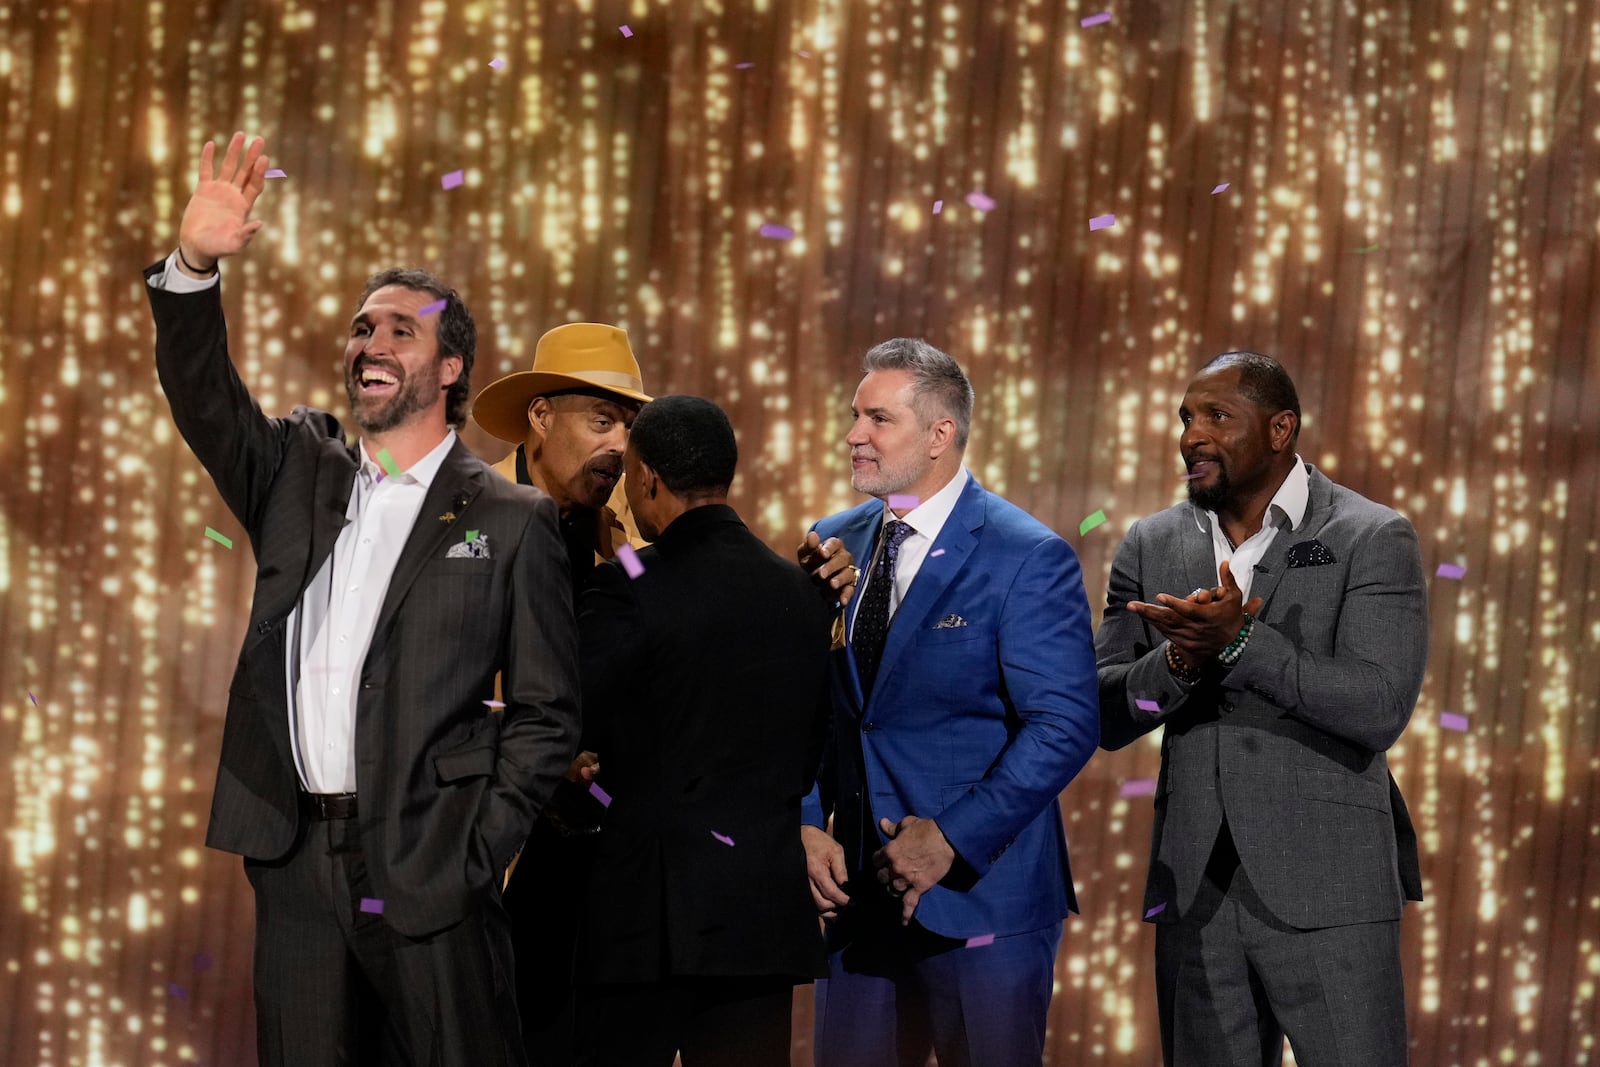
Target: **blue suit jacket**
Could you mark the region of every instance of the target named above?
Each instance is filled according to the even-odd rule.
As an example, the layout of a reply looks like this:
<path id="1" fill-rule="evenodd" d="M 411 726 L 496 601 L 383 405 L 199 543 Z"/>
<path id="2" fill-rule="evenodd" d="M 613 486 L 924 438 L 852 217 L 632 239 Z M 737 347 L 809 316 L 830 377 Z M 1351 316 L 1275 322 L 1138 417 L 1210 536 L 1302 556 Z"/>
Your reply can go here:
<path id="1" fill-rule="evenodd" d="M 960 857 L 950 875 L 921 899 L 915 917 L 927 929 L 952 938 L 1020 933 L 1060 922 L 1076 905 L 1057 797 L 1096 749 L 1099 735 L 1097 685 L 1089 609 L 1077 557 L 1065 541 L 1029 515 L 970 479 L 892 620 L 873 696 L 864 700 L 851 648 L 832 652 L 833 735 L 818 786 L 805 801 L 805 821 L 821 828 L 831 814 L 857 890 L 872 879 L 870 857 L 886 840 L 877 832 L 863 840 L 862 798 L 869 795 L 872 817 L 897 821 L 908 814 L 934 818 Z M 821 537 L 838 536 L 857 560 L 867 561 L 872 552 L 885 505 L 874 499 L 816 524 Z"/>

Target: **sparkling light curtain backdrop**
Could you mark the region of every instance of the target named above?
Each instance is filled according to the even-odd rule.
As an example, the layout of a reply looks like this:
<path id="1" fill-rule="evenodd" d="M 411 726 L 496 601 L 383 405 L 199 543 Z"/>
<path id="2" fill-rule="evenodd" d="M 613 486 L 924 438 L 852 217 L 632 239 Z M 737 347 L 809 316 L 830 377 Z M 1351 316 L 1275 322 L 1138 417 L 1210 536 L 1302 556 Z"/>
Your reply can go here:
<path id="1" fill-rule="evenodd" d="M 1420 831 L 1427 903 L 1406 910 L 1405 951 L 1416 1064 L 1594 1064 L 1600 953 L 1600 609 L 1596 606 L 1600 340 L 1596 245 L 1600 200 L 1600 5 L 1594 0 L 1109 0 L 1110 21 L 1080 25 L 1103 8 L 1027 0 L 676 0 L 425 3 L 82 0 L 0 3 L 0 758 L 6 849 L 0 867 L 0 1062 L 94 1066 L 253 1063 L 249 1000 L 250 896 L 236 861 L 201 847 L 228 678 L 244 625 L 252 571 L 247 542 L 175 432 L 156 384 L 140 268 L 170 251 L 202 142 L 240 128 L 265 135 L 279 168 L 257 210 L 268 226 L 223 278 L 236 361 L 270 413 L 308 402 L 340 409 L 339 343 L 367 273 L 395 262 L 433 265 L 461 288 L 481 323 L 476 386 L 529 363 L 538 334 L 563 320 L 613 321 L 629 329 L 652 392 L 702 392 L 729 408 L 744 450 L 735 503 L 764 537 L 786 551 L 813 518 L 853 502 L 841 440 L 861 352 L 888 335 L 925 335 L 964 362 L 980 394 L 970 467 L 1079 547 L 1093 604 L 1102 605 L 1109 559 L 1128 523 L 1179 498 L 1175 405 L 1194 367 L 1220 350 L 1252 346 L 1285 359 L 1307 408 L 1304 457 L 1416 522 L 1429 566 L 1464 565 L 1462 579 L 1430 578 L 1434 635 L 1425 694 L 1392 760 Z M 1153 933 L 1138 917 L 1151 801 L 1119 793 L 1159 765 L 1154 742 L 1097 758 L 1062 798 L 1084 913 L 1065 928 L 1049 1037 L 1052 1063 L 1154 1064 L 1159 1058 L 1151 977 Z M 804 999 L 795 1060 L 810 1063 Z M 1110 521 L 1080 536 L 1079 520 L 1102 508 Z M 496 443 L 474 429 L 467 441 L 492 460 Z M 1466 715 L 1466 732 L 1440 728 L 1442 711 Z M 236 539 L 232 551 L 202 536 L 207 524 Z"/>

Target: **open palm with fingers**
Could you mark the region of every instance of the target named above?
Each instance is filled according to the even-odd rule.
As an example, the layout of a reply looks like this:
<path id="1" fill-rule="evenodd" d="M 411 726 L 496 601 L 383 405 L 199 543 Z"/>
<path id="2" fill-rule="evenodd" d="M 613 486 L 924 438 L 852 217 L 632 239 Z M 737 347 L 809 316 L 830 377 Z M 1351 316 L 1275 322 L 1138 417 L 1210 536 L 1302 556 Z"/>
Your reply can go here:
<path id="1" fill-rule="evenodd" d="M 263 187 L 268 163 L 263 139 L 257 137 L 245 148 L 245 134 L 236 131 L 229 143 L 219 172 L 213 169 L 215 143 L 207 142 L 202 151 L 197 185 L 182 218 L 179 239 L 182 256 L 190 266 L 206 271 L 220 258 L 241 252 L 264 224 L 261 220 L 250 220 L 249 215 Z"/>

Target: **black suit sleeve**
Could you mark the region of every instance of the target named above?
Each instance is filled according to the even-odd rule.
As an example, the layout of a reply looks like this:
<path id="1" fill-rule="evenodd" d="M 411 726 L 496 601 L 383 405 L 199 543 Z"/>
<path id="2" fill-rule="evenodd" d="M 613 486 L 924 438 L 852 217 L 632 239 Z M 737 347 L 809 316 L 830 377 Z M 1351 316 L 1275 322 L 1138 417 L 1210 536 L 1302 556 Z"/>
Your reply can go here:
<path id="1" fill-rule="evenodd" d="M 559 532 L 556 504 L 542 496 L 529 511 L 512 570 L 512 589 L 503 681 L 504 709 L 493 785 L 485 794 L 478 824 L 497 871 L 503 868 L 521 847 L 538 814 L 558 786 L 575 755 L 581 731 L 576 630 L 569 592 L 571 585 L 565 548 Z"/>
<path id="2" fill-rule="evenodd" d="M 611 562 L 598 566 L 580 601 L 579 626 L 585 718 L 584 747 L 599 754 L 603 768 L 610 734 L 617 729 L 616 710 L 628 706 L 631 683 L 641 669 L 644 635 L 633 584 L 618 564 Z"/>

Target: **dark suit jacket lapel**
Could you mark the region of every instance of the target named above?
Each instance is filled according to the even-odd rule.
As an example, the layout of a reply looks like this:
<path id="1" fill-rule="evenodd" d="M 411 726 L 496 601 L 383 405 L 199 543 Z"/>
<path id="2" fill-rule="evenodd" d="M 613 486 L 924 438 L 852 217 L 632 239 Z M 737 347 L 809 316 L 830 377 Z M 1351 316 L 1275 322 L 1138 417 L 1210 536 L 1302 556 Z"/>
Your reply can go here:
<path id="1" fill-rule="evenodd" d="M 873 563 L 872 556 L 882 523 L 882 509 L 869 509 L 860 519 L 836 533 L 863 571 L 869 571 Z M 864 701 L 854 649 L 853 641 L 847 639 L 845 653 L 849 686 L 853 699 L 853 707 L 859 712 Z M 859 594 L 846 608 L 847 638 L 853 636 L 854 613 L 860 607 Z"/>
<path id="2" fill-rule="evenodd" d="M 896 659 L 910 652 L 918 632 L 926 628 L 928 617 L 956 576 L 966 564 L 978 542 L 978 534 L 985 522 L 985 490 L 969 475 L 967 484 L 907 591 L 905 598 L 893 616 L 878 671 L 878 682 L 884 681 Z M 943 553 L 936 557 L 932 554 L 942 549 Z"/>
<path id="3" fill-rule="evenodd" d="M 445 458 L 427 492 L 391 578 L 382 607 L 375 623 L 371 648 L 378 648 L 411 586 L 426 561 L 442 552 L 446 541 L 461 528 L 458 520 L 440 521 L 440 516 L 449 513 L 461 515 L 481 489 L 484 467 L 471 461 L 471 453 L 459 438 Z M 504 547 L 491 544 L 490 551 Z"/>
<path id="4" fill-rule="evenodd" d="M 1154 604 L 1156 594 L 1167 592 L 1176 597 L 1185 597 L 1193 590 L 1202 588 L 1213 589 L 1217 586 L 1219 578 L 1213 539 L 1215 534 L 1209 527 L 1210 519 L 1190 503 L 1189 523 L 1184 525 L 1183 547 L 1185 575 L 1189 584 L 1188 588 L 1180 590 L 1146 589 L 1146 599 Z"/>
<path id="5" fill-rule="evenodd" d="M 1331 483 L 1319 472 L 1311 471 L 1306 512 L 1300 528 L 1292 530 L 1287 527 L 1280 529 L 1256 570 L 1248 599 L 1259 597 L 1263 600 L 1259 614 L 1264 614 L 1273 594 L 1287 569 L 1287 554 L 1293 545 L 1314 539 L 1326 523 L 1331 513 Z"/>

